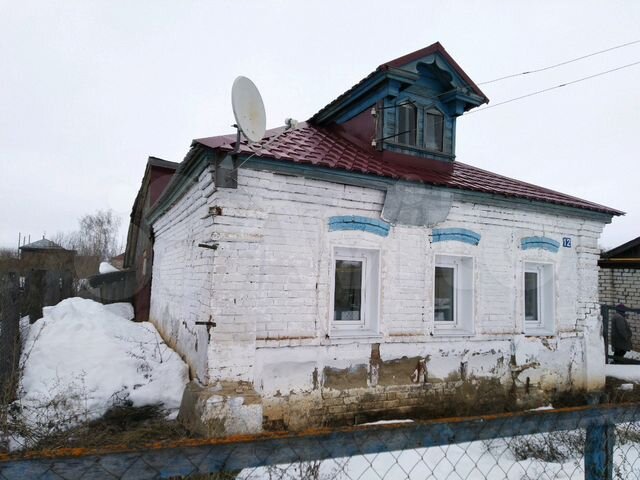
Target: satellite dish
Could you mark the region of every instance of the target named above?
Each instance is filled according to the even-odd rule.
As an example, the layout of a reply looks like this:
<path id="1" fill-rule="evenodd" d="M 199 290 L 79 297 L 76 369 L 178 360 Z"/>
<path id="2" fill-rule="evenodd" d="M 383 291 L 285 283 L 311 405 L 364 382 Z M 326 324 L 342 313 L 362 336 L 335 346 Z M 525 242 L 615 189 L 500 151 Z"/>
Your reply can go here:
<path id="1" fill-rule="evenodd" d="M 249 79 L 242 76 L 238 76 L 233 83 L 232 92 L 232 105 L 237 127 L 242 134 L 247 138 L 249 142 L 259 142 L 264 136 L 266 128 L 266 117 L 264 105 L 262 98 L 255 84 Z"/>

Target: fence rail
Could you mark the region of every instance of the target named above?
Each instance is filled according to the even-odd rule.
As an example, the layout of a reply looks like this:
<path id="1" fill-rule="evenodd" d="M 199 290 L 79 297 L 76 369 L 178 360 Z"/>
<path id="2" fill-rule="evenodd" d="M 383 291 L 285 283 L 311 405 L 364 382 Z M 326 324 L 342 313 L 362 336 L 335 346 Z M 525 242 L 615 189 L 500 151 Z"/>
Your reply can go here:
<path id="1" fill-rule="evenodd" d="M 282 432 L 222 439 L 188 440 L 170 444 L 157 444 L 138 449 L 116 446 L 100 450 L 77 449 L 7 455 L 0 455 L 0 479 L 47 478 L 81 479 L 90 478 L 184 478 L 188 477 L 256 479 L 331 478 L 382 478 L 456 478 L 584 478 L 590 480 L 640 478 L 640 404 L 629 404 L 594 406 L 475 417 L 316 430 L 294 435 Z M 523 463 L 514 463 L 509 447 Z M 540 447 L 548 457 L 540 457 Z M 477 442 L 482 442 L 483 451 L 478 449 Z M 559 432 L 564 435 L 550 442 Z"/>

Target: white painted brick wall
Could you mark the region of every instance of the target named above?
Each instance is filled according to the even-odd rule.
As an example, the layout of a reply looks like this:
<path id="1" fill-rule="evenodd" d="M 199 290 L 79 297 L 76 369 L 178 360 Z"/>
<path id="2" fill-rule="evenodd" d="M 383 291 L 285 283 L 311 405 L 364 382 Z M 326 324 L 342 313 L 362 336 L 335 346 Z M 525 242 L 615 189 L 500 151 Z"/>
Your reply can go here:
<path id="1" fill-rule="evenodd" d="M 151 298 L 150 320 L 156 325 L 163 336 L 185 359 L 190 367 L 192 376 L 206 384 L 208 369 L 208 338 L 206 326 L 196 325 L 196 321 L 208 322 L 210 314 L 210 305 L 213 271 L 213 250 L 198 247 L 197 244 L 204 242 L 213 225 L 213 220 L 207 216 L 208 210 L 207 200 L 213 191 L 211 175 L 205 170 L 196 183 L 172 208 L 153 225 L 155 236 Z"/>
<path id="2" fill-rule="evenodd" d="M 600 385 L 602 371 L 587 372 L 582 337 L 585 327 L 597 329 L 597 240 L 604 224 L 594 221 L 476 203 L 454 202 L 447 220 L 436 227 L 466 227 L 482 235 L 478 247 L 454 241 L 432 243 L 428 227 L 393 226 L 387 238 L 359 231 L 328 232 L 328 218 L 337 215 L 359 215 L 379 219 L 385 195 L 382 191 L 251 170 L 240 169 L 238 189 L 219 189 L 207 197 L 211 187 L 207 172 L 180 202 L 153 225 L 156 236 L 152 293 L 152 319 L 171 337 L 202 380 L 206 368 L 209 380 L 253 381 L 257 389 L 270 392 L 270 372 L 288 356 L 305 371 L 291 376 L 308 382 L 291 388 L 308 389 L 313 375 L 309 364 L 319 367 L 341 363 L 368 363 L 371 341 L 380 342 L 383 361 L 401 355 L 441 357 L 451 351 L 483 350 L 508 361 L 517 345 L 537 346 L 541 362 L 537 378 L 554 378 L 566 385 L 568 375 L 575 386 L 586 386 L 587 375 L 593 376 L 589 385 Z M 381 340 L 338 341 L 327 338 L 329 320 L 331 252 L 334 245 L 380 248 L 381 267 Z M 469 255 L 475 260 L 474 310 L 475 337 L 471 338 L 433 336 L 433 263 L 436 254 Z M 552 262 L 555 266 L 557 339 L 552 347 L 539 339 L 522 337 L 523 326 L 522 271 L 524 261 Z M 520 249 L 521 237 L 545 235 L 562 243 L 562 237 L 572 237 L 572 248 L 560 248 L 559 253 Z M 211 317 L 215 322 L 207 359 L 203 355 L 204 327 L 194 327 L 195 321 L 206 321 Z M 198 248 L 196 243 L 214 240 L 220 243 L 217 252 Z M 207 218 L 207 207 L 221 206 L 223 215 Z M 495 375 L 509 376 L 506 367 Z M 513 343 L 514 334 L 524 340 Z M 452 371 L 460 366 L 452 361 Z"/>

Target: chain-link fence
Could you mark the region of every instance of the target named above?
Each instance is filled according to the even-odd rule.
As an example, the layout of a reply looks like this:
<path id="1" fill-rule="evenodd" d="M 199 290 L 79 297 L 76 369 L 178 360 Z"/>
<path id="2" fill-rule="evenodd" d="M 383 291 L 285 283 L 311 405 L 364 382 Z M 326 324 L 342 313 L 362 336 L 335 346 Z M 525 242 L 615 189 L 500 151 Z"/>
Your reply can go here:
<path id="1" fill-rule="evenodd" d="M 51 478 L 76 479 L 99 478 L 133 479 L 148 478 L 195 478 L 256 480 L 329 479 L 453 479 L 640 479 L 640 404 L 593 406 L 468 418 L 371 424 L 347 428 L 291 434 L 283 432 L 233 438 L 183 441 L 132 450 L 116 446 L 100 451 L 74 449 L 0 456 L 0 479 Z"/>

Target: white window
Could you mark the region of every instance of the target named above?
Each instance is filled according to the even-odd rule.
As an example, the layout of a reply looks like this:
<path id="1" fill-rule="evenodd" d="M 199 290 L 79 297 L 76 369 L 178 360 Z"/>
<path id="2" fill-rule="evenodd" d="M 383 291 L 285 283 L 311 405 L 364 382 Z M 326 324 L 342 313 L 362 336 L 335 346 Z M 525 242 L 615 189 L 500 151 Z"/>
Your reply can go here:
<path id="1" fill-rule="evenodd" d="M 147 274 L 147 250 L 145 249 L 143 253 L 142 271 L 142 275 L 144 278 Z"/>
<path id="2" fill-rule="evenodd" d="M 415 146 L 417 143 L 417 109 L 412 103 L 403 103 L 398 106 L 396 111 L 397 119 L 396 125 L 397 141 L 402 144 Z"/>
<path id="3" fill-rule="evenodd" d="M 331 329 L 346 334 L 376 334 L 378 330 L 379 278 L 380 273 L 379 250 L 335 247 L 332 271 L 331 320 Z"/>
<path id="4" fill-rule="evenodd" d="M 529 263 L 525 263 L 523 283 L 524 319 L 525 334 L 532 335 L 552 335 L 554 332 L 554 301 L 553 264 Z"/>
<path id="5" fill-rule="evenodd" d="M 473 259 L 468 257 L 437 255 L 434 274 L 434 321 L 435 333 L 450 334 L 473 334 Z"/>

